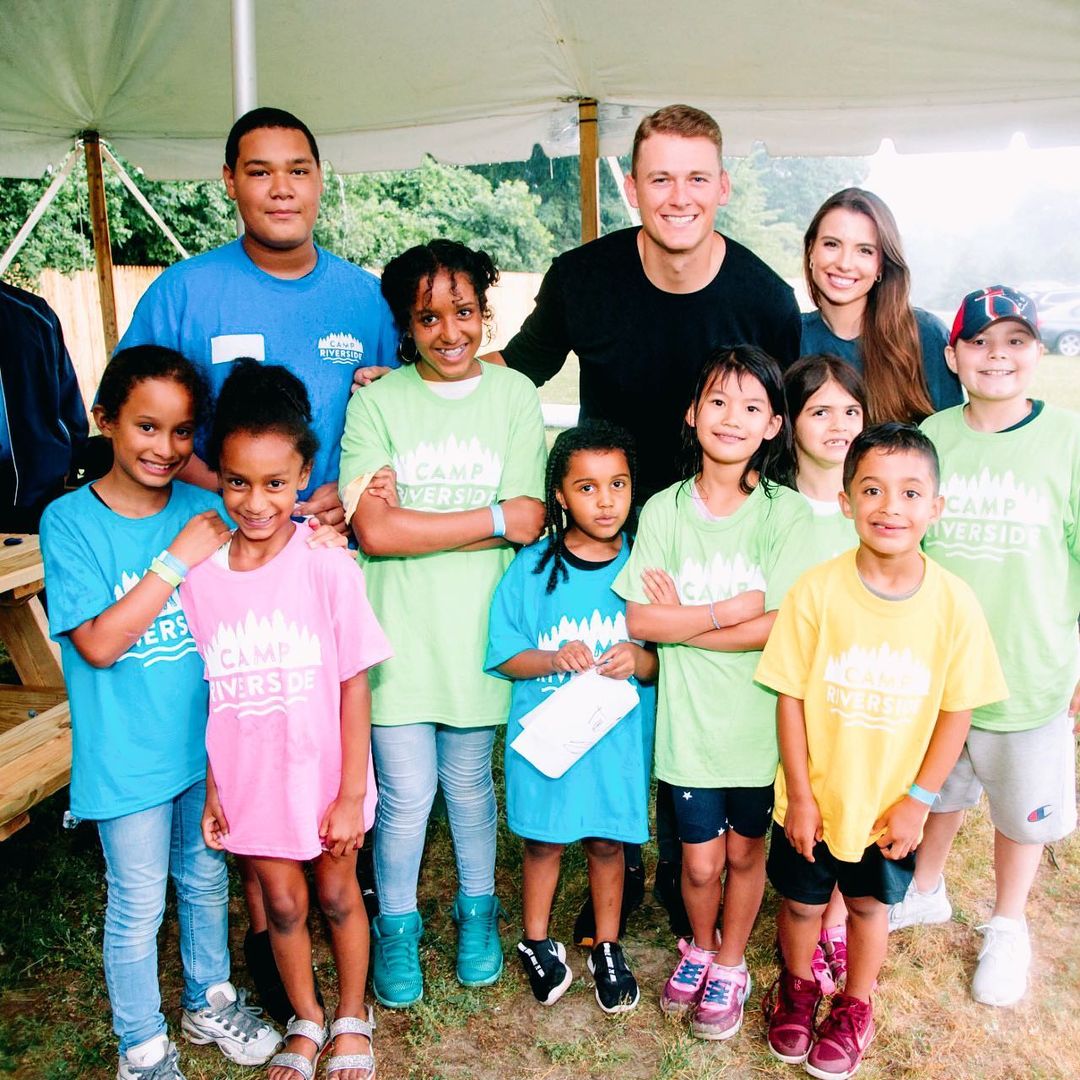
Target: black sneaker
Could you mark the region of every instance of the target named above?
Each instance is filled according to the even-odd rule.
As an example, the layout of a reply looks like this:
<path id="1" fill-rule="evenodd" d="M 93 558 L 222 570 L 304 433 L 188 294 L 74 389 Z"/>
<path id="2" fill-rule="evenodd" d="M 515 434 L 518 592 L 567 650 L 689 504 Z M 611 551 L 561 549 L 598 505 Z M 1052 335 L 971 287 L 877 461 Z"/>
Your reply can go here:
<path id="1" fill-rule="evenodd" d="M 667 912 L 671 932 L 677 938 L 692 938 L 692 932 L 681 891 L 681 864 L 673 861 L 663 860 L 656 865 L 653 893 L 655 898 Z"/>
<path id="2" fill-rule="evenodd" d="M 641 865 L 633 866 L 628 865 L 625 871 L 620 913 L 619 934 L 620 939 L 625 935 L 629 915 L 640 907 L 644 899 L 645 887 L 644 869 Z M 573 939 L 577 946 L 591 949 L 595 943 L 595 916 L 591 894 L 586 897 L 575 921 Z"/>
<path id="3" fill-rule="evenodd" d="M 534 996 L 541 1005 L 549 1006 L 557 1002 L 569 987 L 573 979 L 573 974 L 566 962 L 565 946 L 549 937 L 541 940 L 522 939 L 517 946 L 518 957 L 527 976 Z"/>
<path id="4" fill-rule="evenodd" d="M 605 1013 L 614 1014 L 629 1011 L 636 1007 L 639 999 L 639 990 L 637 982 L 627 963 L 621 945 L 613 942 L 600 942 L 590 953 L 588 968 L 595 980 L 595 992 L 598 1003 Z"/>
<path id="5" fill-rule="evenodd" d="M 285 1027 L 296 1012 L 289 999 L 277 968 L 270 942 L 268 931 L 255 932 L 249 928 L 246 932 L 243 946 L 246 966 L 260 1004 L 267 1015 L 271 1017 L 279 1027 Z M 317 976 L 313 970 L 315 993 L 319 1006 L 324 1004 Z"/>

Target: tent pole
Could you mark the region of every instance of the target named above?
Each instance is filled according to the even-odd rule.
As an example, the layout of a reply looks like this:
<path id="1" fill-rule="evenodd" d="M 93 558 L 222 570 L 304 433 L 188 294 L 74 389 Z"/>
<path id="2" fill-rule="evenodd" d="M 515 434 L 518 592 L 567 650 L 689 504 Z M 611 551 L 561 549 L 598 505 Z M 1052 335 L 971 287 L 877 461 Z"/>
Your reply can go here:
<path id="1" fill-rule="evenodd" d="M 257 85 L 257 64 L 255 30 L 255 0 L 232 0 L 231 13 L 234 120 L 257 107 L 258 98 Z M 238 210 L 235 211 L 236 236 L 241 236 L 245 230 Z"/>
<path id="2" fill-rule="evenodd" d="M 257 106 L 257 80 L 255 34 L 255 0 L 232 0 L 232 51 L 233 73 L 234 119 L 238 118 Z"/>
<path id="3" fill-rule="evenodd" d="M 76 162 L 78 143 L 70 151 L 48 187 L 32 210 L 7 248 L 0 257 L 0 277 L 4 274 L 19 252 L 35 226 L 56 197 Z"/>
<path id="4" fill-rule="evenodd" d="M 599 237 L 600 216 L 599 211 L 599 178 L 598 165 L 599 151 L 597 101 L 591 97 L 578 101 L 581 232 L 582 244 Z"/>
<path id="5" fill-rule="evenodd" d="M 82 132 L 86 162 L 89 194 L 89 200 L 95 255 L 95 263 L 104 335 L 106 358 L 111 356 L 119 340 L 106 200 L 103 179 L 102 160 L 99 133 L 95 131 Z"/>

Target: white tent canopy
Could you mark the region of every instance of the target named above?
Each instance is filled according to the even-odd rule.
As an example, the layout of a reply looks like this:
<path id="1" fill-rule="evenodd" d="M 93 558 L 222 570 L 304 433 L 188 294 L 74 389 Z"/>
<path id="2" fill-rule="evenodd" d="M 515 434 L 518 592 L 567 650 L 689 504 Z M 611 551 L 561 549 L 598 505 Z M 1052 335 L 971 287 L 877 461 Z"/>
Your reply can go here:
<path id="1" fill-rule="evenodd" d="M 295 111 L 316 131 L 325 156 L 341 171 L 409 167 L 427 153 L 455 163 L 521 159 L 539 142 L 551 155 L 577 153 L 577 98 L 600 101 L 600 153 L 626 153 L 637 118 L 659 105 L 680 100 L 704 107 L 719 118 L 729 150 L 739 154 L 761 139 L 772 154 L 871 154 L 887 136 L 903 151 L 1004 147 L 1015 132 L 1023 132 L 1031 146 L 1080 144 L 1080 2 L 1071 0 L 735 0 L 439 0 L 254 0 L 258 101 Z M 78 131 L 92 130 L 153 177 L 192 178 L 219 174 L 223 137 L 233 117 L 231 21 L 229 0 L 4 0 L 0 7 L 0 175 L 37 176 L 62 158 Z"/>

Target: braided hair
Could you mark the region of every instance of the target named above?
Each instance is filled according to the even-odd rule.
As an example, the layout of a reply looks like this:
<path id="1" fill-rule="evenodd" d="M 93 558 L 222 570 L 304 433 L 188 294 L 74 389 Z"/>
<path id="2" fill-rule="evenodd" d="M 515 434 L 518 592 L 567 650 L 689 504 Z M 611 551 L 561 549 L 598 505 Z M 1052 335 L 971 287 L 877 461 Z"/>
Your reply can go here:
<path id="1" fill-rule="evenodd" d="M 236 361 L 217 398 L 208 446 L 207 465 L 215 471 L 219 469 L 221 451 L 226 438 L 237 431 L 257 435 L 269 432 L 279 433 L 291 441 L 306 466 L 310 465 L 318 448 L 318 439 L 311 427 L 312 413 L 309 397 L 303 383 L 283 366 L 265 364 L 250 358 L 243 358 Z"/>
<path id="2" fill-rule="evenodd" d="M 545 591 L 548 595 L 554 591 L 560 579 L 568 580 L 563 551 L 565 536 L 571 522 L 567 513 L 558 501 L 557 494 L 569 470 L 572 457 L 577 452 L 589 451 L 602 452 L 615 451 L 624 453 L 629 468 L 632 496 L 636 482 L 637 461 L 634 440 L 624 429 L 606 421 L 594 420 L 563 431 L 555 440 L 547 461 L 545 484 L 545 533 L 547 545 L 533 572 L 540 574 L 551 564 Z M 632 505 L 626 528 L 628 535 L 633 534 L 635 513 Z"/>

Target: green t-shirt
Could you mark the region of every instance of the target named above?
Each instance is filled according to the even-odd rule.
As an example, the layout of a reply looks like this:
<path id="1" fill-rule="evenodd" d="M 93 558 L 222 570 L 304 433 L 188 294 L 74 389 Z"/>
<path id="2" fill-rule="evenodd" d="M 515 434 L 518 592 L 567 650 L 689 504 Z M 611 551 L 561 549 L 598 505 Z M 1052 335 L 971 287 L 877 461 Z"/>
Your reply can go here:
<path id="1" fill-rule="evenodd" d="M 415 365 L 398 369 L 353 395 L 347 410 L 339 477 L 342 489 L 355 477 L 388 464 L 396 471 L 400 507 L 438 513 L 465 511 L 523 495 L 543 499 L 545 440 L 539 398 L 530 380 L 511 369 L 484 364 L 478 387 L 462 399 L 442 398 L 421 379 Z M 469 552 L 449 551 L 417 556 L 360 557 L 372 606 L 394 649 L 394 657 L 371 671 L 372 723 L 384 725 L 435 722 L 462 728 L 504 723 L 509 710 L 510 683 L 483 673 L 489 605 L 495 588 L 514 554 L 509 546 Z"/>
<path id="2" fill-rule="evenodd" d="M 805 531 L 806 559 L 807 568 L 829 560 L 859 544 L 859 538 L 852 520 L 843 513 L 835 499 L 827 503 L 804 496 L 813 514 Z"/>
<path id="3" fill-rule="evenodd" d="M 682 604 L 697 605 L 726 599 L 749 590 L 765 590 L 767 611 L 778 608 L 785 592 L 805 568 L 805 556 L 799 550 L 811 513 L 804 497 L 787 488 L 774 488 L 770 498 L 759 485 L 732 516 L 708 521 L 691 499 L 691 487 L 685 480 L 655 495 L 644 506 L 634 547 L 612 588 L 629 602 L 648 603 L 640 580 L 643 569 L 664 568 L 674 579 Z M 670 783 L 699 787 L 759 787 L 773 783 L 778 762 L 774 696 L 753 682 L 760 651 L 722 653 L 680 644 L 659 644 L 660 670 L 655 748 L 656 776 Z"/>
<path id="4" fill-rule="evenodd" d="M 1011 696 L 1004 701 L 974 710 L 973 727 L 992 731 L 1017 731 L 1038 727 L 1065 710 L 1080 674 L 1077 617 L 1080 606 L 1080 416 L 1048 406 L 1028 424 L 1003 432 L 977 432 L 968 427 L 960 405 L 930 417 L 922 425 L 939 452 L 945 508 L 940 522 L 930 527 L 924 541 L 925 552 L 971 585 L 986 613 Z"/>

